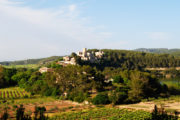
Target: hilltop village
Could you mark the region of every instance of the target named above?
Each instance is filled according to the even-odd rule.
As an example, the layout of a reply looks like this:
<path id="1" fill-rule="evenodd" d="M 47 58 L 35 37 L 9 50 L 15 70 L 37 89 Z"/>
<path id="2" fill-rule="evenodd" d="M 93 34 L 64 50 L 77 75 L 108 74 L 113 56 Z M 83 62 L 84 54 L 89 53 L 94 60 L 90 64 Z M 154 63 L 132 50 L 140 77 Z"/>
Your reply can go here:
<path id="1" fill-rule="evenodd" d="M 82 52 L 77 52 L 76 55 L 81 58 L 81 60 L 85 61 L 89 61 L 91 63 L 97 62 L 103 57 L 104 53 L 104 52 L 100 50 L 97 52 L 92 51 L 88 52 L 86 48 L 85 49 L 84 47 Z M 65 65 L 71 64 L 72 65 L 76 65 L 77 64 L 75 58 L 71 56 L 65 56 L 64 58 L 63 56 L 63 61 L 59 61 L 58 64 Z"/>
<path id="2" fill-rule="evenodd" d="M 92 51 L 87 51 L 87 48 L 83 48 L 83 51 L 82 52 L 80 51 L 76 53 L 75 52 L 75 56 L 77 56 L 83 61 L 87 61 L 91 63 L 93 63 L 97 62 L 103 57 L 104 53 L 104 52 L 100 50 L 96 52 Z M 57 61 L 59 62 L 55 63 L 63 66 L 72 65 L 77 65 L 76 58 L 72 56 L 65 56 L 62 61 Z M 42 67 L 39 69 L 39 73 L 40 71 L 41 73 L 53 71 L 53 69 L 51 68 L 46 67 Z"/>

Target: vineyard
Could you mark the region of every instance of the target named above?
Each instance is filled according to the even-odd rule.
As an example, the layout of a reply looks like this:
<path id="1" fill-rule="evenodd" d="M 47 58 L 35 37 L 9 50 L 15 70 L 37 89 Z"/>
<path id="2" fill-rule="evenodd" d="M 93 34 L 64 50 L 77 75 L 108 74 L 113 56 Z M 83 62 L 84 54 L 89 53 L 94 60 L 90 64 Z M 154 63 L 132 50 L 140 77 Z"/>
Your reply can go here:
<path id="1" fill-rule="evenodd" d="M 14 98 L 12 99 L 20 98 L 29 97 L 30 94 L 24 90 L 20 88 L 16 87 L 12 87 L 14 88 L 10 88 L 0 89 L 0 99 L 11 99 Z"/>
<path id="2" fill-rule="evenodd" d="M 87 110 L 89 111 L 76 112 L 64 113 L 51 118 L 49 119 L 52 120 L 93 120 L 91 119 L 96 120 L 100 120 L 98 119 L 107 120 L 151 120 L 152 118 L 152 117 L 151 113 L 144 111 L 139 111 L 141 110 L 135 111 L 130 111 L 126 109 L 109 108 L 99 108 L 101 109 Z"/>

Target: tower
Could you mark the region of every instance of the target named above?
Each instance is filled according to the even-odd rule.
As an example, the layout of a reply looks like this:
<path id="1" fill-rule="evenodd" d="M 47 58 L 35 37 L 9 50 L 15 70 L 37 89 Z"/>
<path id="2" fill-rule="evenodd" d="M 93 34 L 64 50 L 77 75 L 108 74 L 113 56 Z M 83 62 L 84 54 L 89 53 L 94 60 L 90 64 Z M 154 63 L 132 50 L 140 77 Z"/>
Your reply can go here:
<path id="1" fill-rule="evenodd" d="M 87 52 L 87 48 L 83 48 L 83 53 L 86 53 Z"/>
<path id="2" fill-rule="evenodd" d="M 85 48 L 83 48 L 83 56 L 85 57 L 87 54 L 87 49 Z"/>

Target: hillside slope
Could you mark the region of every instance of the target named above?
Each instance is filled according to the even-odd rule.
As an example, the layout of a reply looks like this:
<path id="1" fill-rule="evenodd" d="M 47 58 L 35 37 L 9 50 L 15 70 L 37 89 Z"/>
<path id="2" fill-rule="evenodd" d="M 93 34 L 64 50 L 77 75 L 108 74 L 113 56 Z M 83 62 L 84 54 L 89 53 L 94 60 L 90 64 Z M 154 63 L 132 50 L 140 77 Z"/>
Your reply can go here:
<path id="1" fill-rule="evenodd" d="M 50 57 L 37 59 L 30 59 L 24 60 L 14 61 L 10 61 L 0 62 L 1 65 L 21 65 L 36 64 L 45 64 L 49 62 L 55 61 L 61 58 L 60 56 L 54 56 Z"/>
<path id="2" fill-rule="evenodd" d="M 94 64 L 94 65 L 99 67 L 103 69 L 103 68 L 108 67 L 116 67 L 124 69 L 137 69 L 150 68 L 167 67 L 167 68 L 172 67 L 179 67 L 180 65 L 180 58 L 169 54 L 157 54 L 153 53 L 139 52 L 135 51 L 121 50 L 103 49 L 104 53 L 105 53 L 103 59 L 99 62 L 101 63 Z"/>
<path id="3" fill-rule="evenodd" d="M 143 52 L 152 53 L 165 54 L 170 54 L 176 56 L 180 56 L 180 49 L 174 49 L 160 48 L 141 48 L 133 50 L 136 51 Z"/>

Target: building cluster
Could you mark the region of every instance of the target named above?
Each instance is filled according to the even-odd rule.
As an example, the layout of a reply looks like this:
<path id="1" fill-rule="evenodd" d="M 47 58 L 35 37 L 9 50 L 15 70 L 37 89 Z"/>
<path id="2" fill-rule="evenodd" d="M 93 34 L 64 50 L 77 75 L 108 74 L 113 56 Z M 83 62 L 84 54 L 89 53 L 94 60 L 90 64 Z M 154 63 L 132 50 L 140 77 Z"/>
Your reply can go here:
<path id="1" fill-rule="evenodd" d="M 52 72 L 54 70 L 51 68 L 43 67 L 39 69 L 39 72 L 42 73 L 48 72 Z"/>
<path id="2" fill-rule="evenodd" d="M 65 56 L 64 58 L 63 56 L 63 61 L 59 61 L 57 64 L 59 64 L 65 66 L 69 64 L 74 65 L 76 65 L 76 62 L 75 58 L 67 56 Z"/>
<path id="3" fill-rule="evenodd" d="M 96 62 L 103 57 L 104 53 L 103 51 L 93 52 L 95 51 L 88 52 L 86 48 L 85 49 L 84 47 L 82 52 L 77 52 L 77 56 L 78 56 L 82 59 L 80 60 L 87 61 L 88 61 L 92 63 Z M 63 61 L 58 62 L 59 64 L 64 65 L 71 64 L 72 65 L 76 65 L 77 64 L 75 58 L 74 57 L 66 56 L 64 58 L 63 56 Z"/>
<path id="4" fill-rule="evenodd" d="M 88 52 L 86 48 L 85 49 L 84 47 L 82 52 L 78 52 L 75 54 L 81 58 L 81 60 L 90 62 L 91 63 L 97 62 L 103 57 L 104 53 L 103 51 L 99 51 L 95 52 L 93 51 Z M 75 59 L 74 57 L 66 56 L 64 58 L 63 56 L 63 61 L 59 61 L 56 63 L 64 66 L 70 65 L 68 64 L 75 65 L 77 64 Z M 51 68 L 43 67 L 39 69 L 40 74 L 41 73 L 47 72 L 51 72 L 54 70 Z"/>

